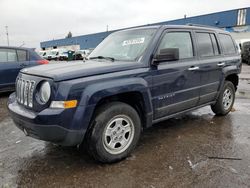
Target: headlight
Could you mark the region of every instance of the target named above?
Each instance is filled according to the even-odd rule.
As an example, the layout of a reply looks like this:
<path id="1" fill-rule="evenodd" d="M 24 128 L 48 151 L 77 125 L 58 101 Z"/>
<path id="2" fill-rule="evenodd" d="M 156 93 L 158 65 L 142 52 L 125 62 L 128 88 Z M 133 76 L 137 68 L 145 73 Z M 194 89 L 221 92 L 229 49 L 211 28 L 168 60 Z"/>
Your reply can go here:
<path id="1" fill-rule="evenodd" d="M 41 86 L 39 92 L 39 96 L 42 103 L 44 104 L 48 102 L 50 98 L 51 94 L 51 88 L 49 82 L 45 81 L 41 84 Z"/>

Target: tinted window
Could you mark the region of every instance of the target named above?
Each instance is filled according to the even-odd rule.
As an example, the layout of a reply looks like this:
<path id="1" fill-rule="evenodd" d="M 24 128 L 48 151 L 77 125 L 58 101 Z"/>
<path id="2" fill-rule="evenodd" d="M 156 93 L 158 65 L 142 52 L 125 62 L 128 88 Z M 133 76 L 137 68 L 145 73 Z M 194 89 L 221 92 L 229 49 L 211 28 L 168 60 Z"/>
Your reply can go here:
<path id="1" fill-rule="evenodd" d="M 210 36 L 210 34 L 208 33 L 197 33 L 197 42 L 200 56 L 203 57 L 209 56 L 213 56 L 214 54 L 214 52 L 212 42 Z"/>
<path id="2" fill-rule="evenodd" d="M 218 46 L 218 43 L 214 34 L 210 34 L 211 39 L 212 41 L 214 53 L 215 55 L 219 55 L 220 54 Z"/>
<path id="3" fill-rule="evenodd" d="M 16 50 L 12 49 L 0 49 L 0 62 L 12 62 L 17 61 L 17 59 Z"/>
<path id="4" fill-rule="evenodd" d="M 19 61 L 27 61 L 27 51 L 23 50 L 17 50 L 18 60 Z"/>
<path id="5" fill-rule="evenodd" d="M 236 50 L 235 45 L 230 35 L 224 34 L 219 34 L 220 41 L 222 44 L 222 46 L 224 50 L 224 54 L 232 54 L 236 53 Z"/>
<path id="6" fill-rule="evenodd" d="M 191 36 L 189 32 L 170 32 L 165 34 L 161 42 L 157 53 L 159 53 L 161 49 L 170 48 L 178 48 L 179 50 L 179 59 L 189 58 L 193 57 L 193 48 L 192 43 Z"/>

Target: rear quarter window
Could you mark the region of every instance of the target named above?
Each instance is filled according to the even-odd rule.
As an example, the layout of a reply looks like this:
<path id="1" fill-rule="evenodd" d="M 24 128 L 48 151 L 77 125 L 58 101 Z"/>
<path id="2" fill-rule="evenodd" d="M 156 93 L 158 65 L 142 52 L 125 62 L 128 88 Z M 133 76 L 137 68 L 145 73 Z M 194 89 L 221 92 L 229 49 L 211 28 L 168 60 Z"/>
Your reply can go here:
<path id="1" fill-rule="evenodd" d="M 27 51 L 25 50 L 17 50 L 18 60 L 19 61 L 27 61 Z"/>
<path id="2" fill-rule="evenodd" d="M 236 47 L 231 36 L 227 34 L 219 34 L 219 38 L 223 49 L 225 55 L 235 54 L 236 52 Z"/>

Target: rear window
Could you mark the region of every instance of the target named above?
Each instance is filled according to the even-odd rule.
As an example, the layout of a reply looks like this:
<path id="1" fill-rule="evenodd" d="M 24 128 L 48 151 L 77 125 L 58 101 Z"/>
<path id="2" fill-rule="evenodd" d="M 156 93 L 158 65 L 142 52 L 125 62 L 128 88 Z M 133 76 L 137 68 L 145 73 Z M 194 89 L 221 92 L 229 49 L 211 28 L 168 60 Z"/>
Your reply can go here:
<path id="1" fill-rule="evenodd" d="M 231 54 L 235 54 L 236 52 L 236 48 L 231 36 L 226 34 L 219 34 L 219 38 L 221 43 L 224 50 L 224 54 L 228 55 Z"/>

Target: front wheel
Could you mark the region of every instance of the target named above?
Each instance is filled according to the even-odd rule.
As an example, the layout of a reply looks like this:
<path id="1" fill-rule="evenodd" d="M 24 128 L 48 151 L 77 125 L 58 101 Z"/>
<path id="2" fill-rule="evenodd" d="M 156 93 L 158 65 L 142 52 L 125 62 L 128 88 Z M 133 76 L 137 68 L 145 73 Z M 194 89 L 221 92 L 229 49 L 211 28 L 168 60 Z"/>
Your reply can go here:
<path id="1" fill-rule="evenodd" d="M 98 109 L 90 128 L 87 134 L 87 147 L 88 153 L 92 156 L 98 161 L 106 163 L 116 162 L 121 160 L 127 157 L 132 151 L 135 147 L 140 137 L 141 129 L 141 121 L 139 116 L 137 112 L 134 108 L 127 104 L 119 102 L 113 102 L 103 106 Z"/>
<path id="2" fill-rule="evenodd" d="M 232 82 L 229 81 L 225 81 L 225 83 L 221 92 L 220 93 L 216 103 L 215 104 L 211 106 L 212 111 L 217 115 L 222 116 L 228 114 L 231 110 L 233 106 L 235 98 L 235 88 Z"/>

